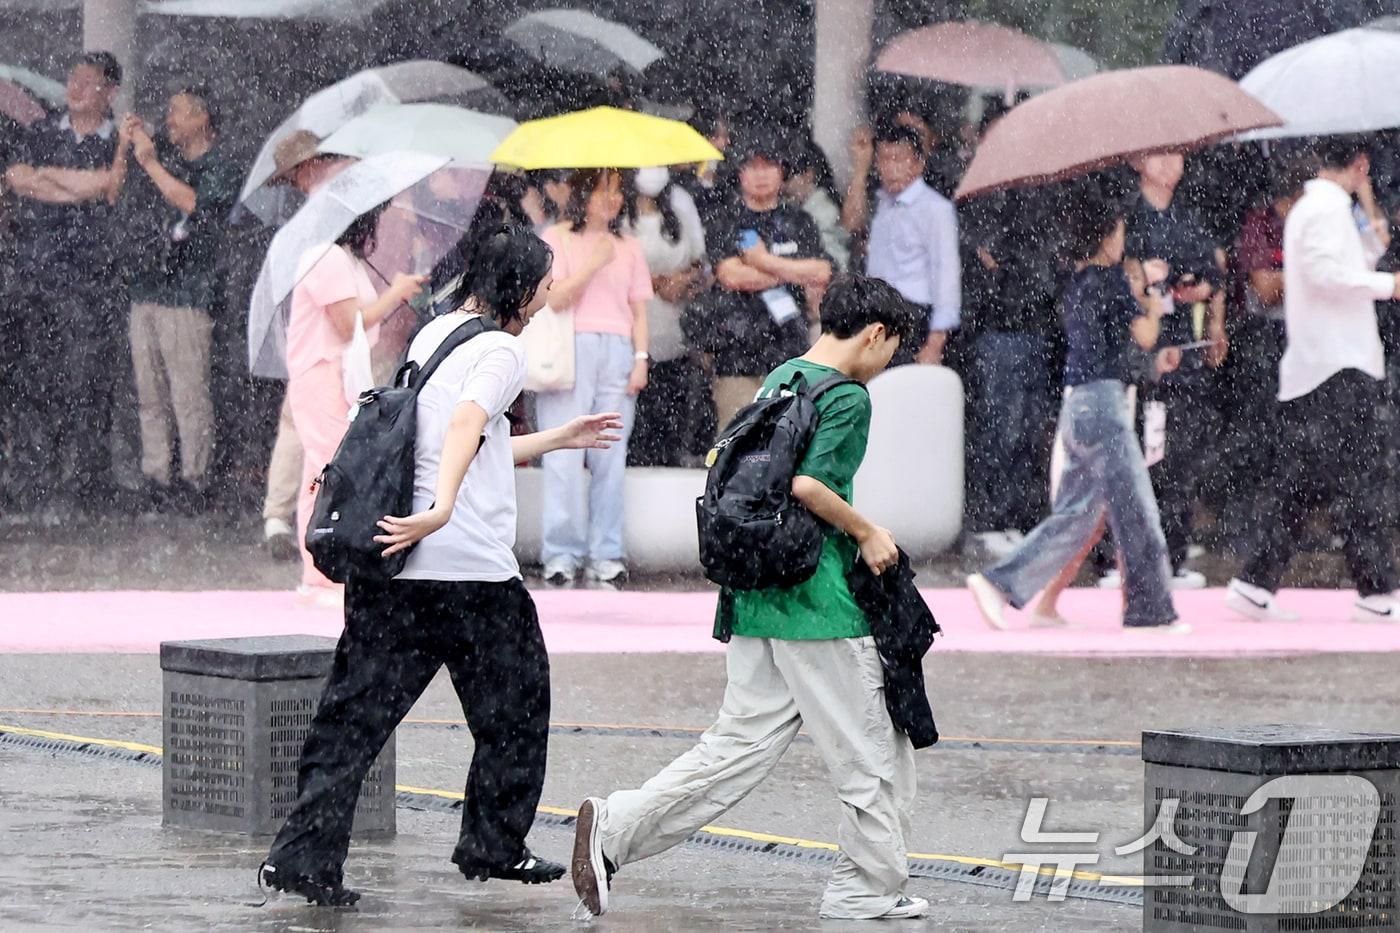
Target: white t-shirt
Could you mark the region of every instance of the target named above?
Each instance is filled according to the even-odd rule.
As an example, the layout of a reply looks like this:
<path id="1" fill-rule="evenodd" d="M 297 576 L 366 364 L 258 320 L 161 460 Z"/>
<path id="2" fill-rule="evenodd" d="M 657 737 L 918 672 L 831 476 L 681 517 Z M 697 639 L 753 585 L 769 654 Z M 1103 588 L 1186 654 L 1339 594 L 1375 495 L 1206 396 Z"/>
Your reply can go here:
<path id="1" fill-rule="evenodd" d="M 499 582 L 521 577 L 514 551 L 517 517 L 514 464 L 511 451 L 510 426 L 504 413 L 522 391 L 526 372 L 525 352 L 517 338 L 498 330 L 478 335 L 454 351 L 432 375 L 418 397 L 413 512 L 429 509 L 435 499 L 441 453 L 457 405 L 473 401 L 488 414 L 483 440 L 458 492 L 455 509 L 447 525 L 417 543 L 398 579 Z M 425 325 L 409 347 L 408 358 L 422 365 L 467 316 L 453 313 L 443 315 Z"/>

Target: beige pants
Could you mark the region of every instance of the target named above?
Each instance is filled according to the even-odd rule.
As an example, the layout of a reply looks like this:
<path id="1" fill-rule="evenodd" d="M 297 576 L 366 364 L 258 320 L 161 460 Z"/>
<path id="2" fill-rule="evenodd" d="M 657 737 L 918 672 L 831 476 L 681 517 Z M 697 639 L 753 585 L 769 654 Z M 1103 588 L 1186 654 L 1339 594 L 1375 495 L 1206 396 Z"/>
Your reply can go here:
<path id="1" fill-rule="evenodd" d="M 133 302 L 130 319 L 130 343 L 138 403 L 141 444 L 141 467 L 143 475 L 165 486 L 171 482 L 171 419 L 178 431 L 182 478 L 197 489 L 205 487 L 213 446 L 213 411 L 210 392 L 210 357 L 213 323 L 208 313 L 201 309 Z"/>
<path id="2" fill-rule="evenodd" d="M 666 851 L 730 809 L 766 778 L 804 725 L 826 765 L 842 807 L 839 857 L 822 901 L 822 917 L 862 920 L 882 916 L 900 900 L 908 879 L 906 838 L 916 789 L 913 749 L 906 736 L 894 728 L 885 706 L 881 665 L 872 638 L 790 641 L 735 636 L 727 649 L 728 684 L 717 723 L 701 736 L 699 744 L 637 790 L 613 792 L 599 814 L 603 851 L 619 866 Z"/>
<path id="3" fill-rule="evenodd" d="M 752 403 L 762 386 L 763 380 L 758 377 L 716 377 L 714 381 L 714 398 L 716 406 L 719 430 L 723 433 L 738 411 Z"/>

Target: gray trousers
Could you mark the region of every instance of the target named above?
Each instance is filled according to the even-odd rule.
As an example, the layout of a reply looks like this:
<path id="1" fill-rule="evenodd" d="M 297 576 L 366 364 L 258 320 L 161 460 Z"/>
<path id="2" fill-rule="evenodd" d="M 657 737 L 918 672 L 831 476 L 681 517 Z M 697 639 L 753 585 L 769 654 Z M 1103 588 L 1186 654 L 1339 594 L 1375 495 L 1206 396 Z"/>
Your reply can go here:
<path id="1" fill-rule="evenodd" d="M 1073 387 L 1062 404 L 1059 428 L 1066 459 L 1050 515 L 1026 537 L 1018 548 L 984 574 L 1017 608 L 1023 608 L 1073 559 L 1094 532 L 1106 511 L 1124 565 L 1125 627 L 1166 625 L 1177 618 L 1170 595 L 1170 566 L 1156 502 L 1143 456 L 1130 422 L 1123 383 L 1109 379 Z"/>
<path id="2" fill-rule="evenodd" d="M 717 722 L 701 736 L 700 743 L 638 789 L 612 793 L 600 811 L 603 852 L 619 867 L 662 852 L 681 842 L 738 803 L 768 775 L 804 725 L 824 761 L 842 805 L 838 859 L 821 904 L 822 917 L 865 920 L 883 915 L 900 900 L 908 880 L 906 837 L 916 790 L 913 749 L 906 736 L 894 728 L 885 706 L 882 669 L 872 638 L 792 641 L 735 636 L 727 649 L 727 688 Z"/>

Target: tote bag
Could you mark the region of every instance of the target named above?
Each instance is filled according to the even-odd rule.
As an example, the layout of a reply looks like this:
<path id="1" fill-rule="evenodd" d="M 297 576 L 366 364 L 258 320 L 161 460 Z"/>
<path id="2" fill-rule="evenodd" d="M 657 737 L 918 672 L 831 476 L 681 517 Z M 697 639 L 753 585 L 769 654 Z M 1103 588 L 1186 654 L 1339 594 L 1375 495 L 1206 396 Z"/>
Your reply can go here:
<path id="1" fill-rule="evenodd" d="M 527 367 L 524 389 L 533 392 L 554 392 L 572 390 L 575 380 L 575 339 L 573 311 L 558 311 L 546 306 L 533 316 L 520 335 L 525 350 Z"/>

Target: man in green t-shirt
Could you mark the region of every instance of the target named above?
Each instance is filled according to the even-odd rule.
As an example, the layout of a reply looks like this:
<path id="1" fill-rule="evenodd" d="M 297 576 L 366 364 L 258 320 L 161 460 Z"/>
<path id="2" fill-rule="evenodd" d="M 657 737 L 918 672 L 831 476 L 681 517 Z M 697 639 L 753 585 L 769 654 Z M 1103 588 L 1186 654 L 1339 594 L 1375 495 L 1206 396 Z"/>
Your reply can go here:
<path id="1" fill-rule="evenodd" d="M 892 723 L 884 702 L 882 666 L 867 623 L 846 582 L 846 572 L 862 559 L 877 575 L 895 564 L 899 556 L 892 536 L 851 506 L 854 477 L 864 457 L 871 415 L 871 401 L 863 385 L 843 385 L 824 394 L 817 403 L 819 422 L 792 484 L 793 496 L 829 526 L 818 568 L 811 579 L 792 588 L 736 592 L 730 601 L 732 633 L 727 656 L 728 683 L 718 720 L 693 748 L 637 790 L 617 791 L 605 800 L 590 797 L 580 806 L 572 866 L 575 887 L 588 910 L 596 916 L 607 910 L 609 881 L 617 868 L 668 849 L 727 811 L 767 776 L 804 725 L 826 763 L 844 812 L 839 834 L 840 854 L 823 899 L 819 915 L 831 919 L 902 919 L 923 916 L 928 902 L 905 895 L 908 878 L 905 837 L 916 790 L 912 744 Z M 768 376 L 759 395 L 778 393 L 840 372 L 863 384 L 887 367 L 901 341 L 917 338 L 920 313 L 885 282 L 859 275 L 841 275 L 832 281 L 821 304 L 822 336 L 806 355 L 783 364 Z"/>

